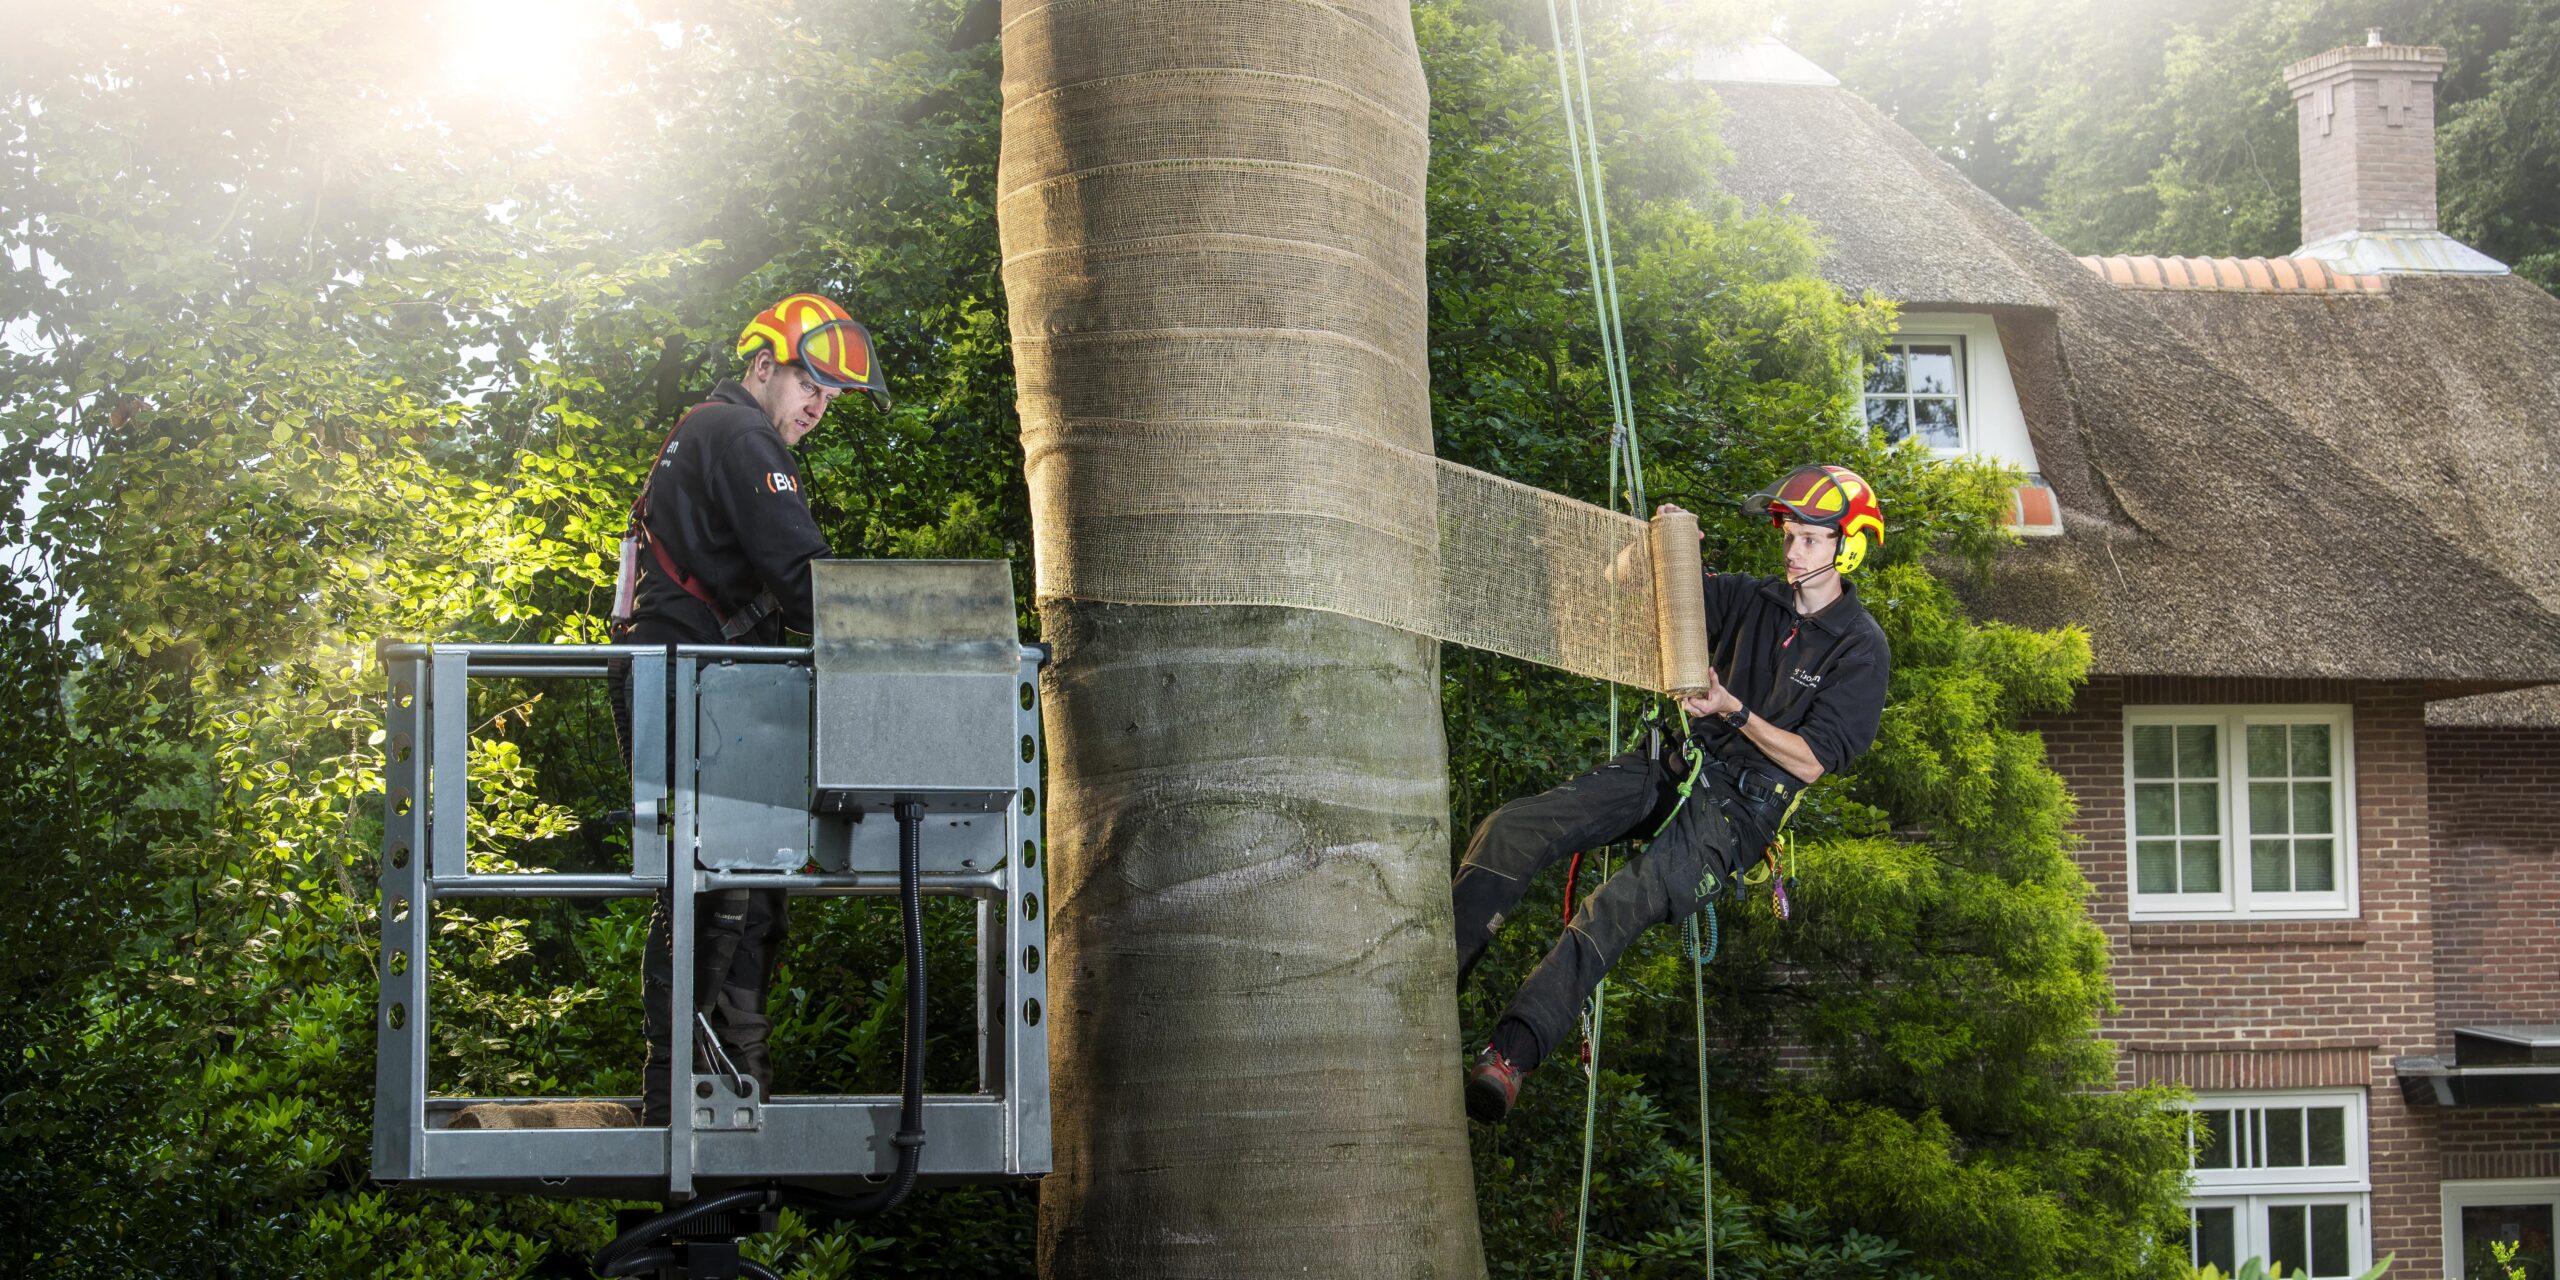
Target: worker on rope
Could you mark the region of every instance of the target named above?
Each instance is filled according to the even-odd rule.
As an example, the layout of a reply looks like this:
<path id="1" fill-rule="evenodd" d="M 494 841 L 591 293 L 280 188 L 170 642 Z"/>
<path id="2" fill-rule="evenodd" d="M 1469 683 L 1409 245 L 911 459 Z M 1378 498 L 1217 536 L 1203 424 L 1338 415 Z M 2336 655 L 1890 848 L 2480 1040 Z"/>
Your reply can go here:
<path id="1" fill-rule="evenodd" d="M 1871 487 L 1846 468 L 1806 465 L 1741 503 L 1747 513 L 1768 518 L 1784 537 L 1784 577 L 1706 573 L 1703 598 L 1715 679 L 1707 690 L 1680 699 L 1688 724 L 1676 750 L 1628 752 L 1548 792 L 1506 804 L 1479 827 L 1452 885 L 1460 989 L 1536 873 L 1571 854 L 1633 837 L 1650 839 L 1649 846 L 1582 903 L 1562 936 L 1513 998 L 1466 1076 L 1466 1109 L 1479 1122 L 1498 1123 L 1516 1102 L 1523 1076 L 1556 1049 L 1596 986 L 1645 927 L 1681 919 L 1724 890 L 1768 847 L 1807 785 L 1852 763 L 1873 743 L 1889 677 L 1889 643 L 1846 579 L 1883 543 L 1884 521 Z"/>
<path id="2" fill-rule="evenodd" d="M 811 562 L 831 552 L 810 511 L 793 449 L 817 427 L 833 399 L 849 390 L 862 389 L 885 411 L 891 402 L 868 332 L 834 301 L 816 293 L 796 293 L 772 305 L 749 322 L 735 346 L 744 368 L 684 414 L 668 433 L 631 512 L 612 627 L 616 643 L 655 645 L 780 644 L 784 631 L 812 631 Z M 691 1014 L 696 1070 L 710 1070 L 718 1052 L 770 1097 L 771 1076 L 766 995 L 786 935 L 786 893 L 738 889 L 701 894 Z M 667 894 L 659 893 L 644 955 L 645 1057 L 641 1124 L 665 1125 L 673 1042 L 671 926 Z M 630 749 L 627 668 L 617 663 L 611 684 L 618 733 Z"/>

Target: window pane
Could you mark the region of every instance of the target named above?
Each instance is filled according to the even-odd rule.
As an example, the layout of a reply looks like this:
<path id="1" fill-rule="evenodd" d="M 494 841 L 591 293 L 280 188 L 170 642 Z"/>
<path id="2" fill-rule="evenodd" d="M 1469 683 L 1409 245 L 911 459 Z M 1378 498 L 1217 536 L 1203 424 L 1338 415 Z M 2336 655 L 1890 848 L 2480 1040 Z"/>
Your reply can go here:
<path id="1" fill-rule="evenodd" d="M 2328 1204 L 2311 1207 L 2311 1228 L 2309 1277 L 2344 1277 L 2351 1273 L 2347 1224 L 2348 1210 L 2346 1205 Z"/>
<path id="2" fill-rule="evenodd" d="M 1913 402 L 1915 430 L 1924 443 L 1935 449 L 1961 449 L 1962 441 L 1955 400 L 1944 398 L 1915 398 Z"/>
<path id="3" fill-rule="evenodd" d="M 1901 399 L 1869 399 L 1867 403 L 1867 415 L 1870 426 L 1888 442 L 1898 442 L 1908 436 L 1910 430 L 1909 401 Z"/>
<path id="4" fill-rule="evenodd" d="M 2295 890 L 2302 892 L 2331 892 L 2337 888 L 2336 859 L 2332 840 L 2323 838 L 2295 841 Z"/>
<path id="5" fill-rule="evenodd" d="M 2176 751 L 2179 776 L 2192 778 L 2210 778 L 2218 775 L 2217 744 L 2218 727 L 2210 724 L 2175 726 Z"/>
<path id="6" fill-rule="evenodd" d="M 2316 777 L 2330 774 L 2330 728 L 2326 725 L 2291 725 L 2293 775 Z"/>
<path id="7" fill-rule="evenodd" d="M 2166 840 L 2145 840 L 2137 843 L 2137 891 L 2146 894 L 2178 892 L 2178 855 L 2176 842 Z"/>
<path id="8" fill-rule="evenodd" d="M 2290 841 L 2278 839 L 2257 839 L 2252 841 L 2251 884 L 2254 892 L 2289 892 L 2293 891 Z"/>
<path id="9" fill-rule="evenodd" d="M 2346 1164 L 2344 1107 L 2322 1107 L 2310 1109 L 2307 1116 L 2308 1132 L 2308 1163 L 2314 1166 L 2333 1167 Z"/>
<path id="10" fill-rule="evenodd" d="M 2325 834 L 2331 832 L 2333 824 L 2331 815 L 2332 801 L 2331 783 L 2326 782 L 2295 783 L 2291 789 L 2294 813 L 2291 829 L 2295 832 Z"/>
<path id="11" fill-rule="evenodd" d="M 2252 782 L 2248 784 L 2249 810 L 2249 831 L 2253 834 L 2287 834 L 2293 830 L 2289 806 L 2290 788 L 2283 782 Z"/>
<path id="12" fill-rule="evenodd" d="M 2167 778 L 2174 774 L 2171 728 L 2165 725 L 2138 725 L 2131 730 L 2131 738 L 2134 776 L 2141 778 Z"/>
<path id="13" fill-rule="evenodd" d="M 2135 832 L 2138 837 L 2176 834 L 2176 798 L 2174 785 L 2164 783 L 2145 783 L 2134 786 L 2135 810 Z"/>
<path id="14" fill-rule="evenodd" d="M 1958 392 L 1955 346 L 1943 342 L 1906 345 L 1910 385 L 1912 392 L 1949 396 Z"/>
<path id="15" fill-rule="evenodd" d="M 2186 835 L 2214 835 L 2220 833 L 2220 808 L 2219 783 L 2185 783 L 2179 785 L 2180 833 Z"/>
<path id="16" fill-rule="evenodd" d="M 2267 1231 L 2267 1257 L 2271 1273 L 2279 1268 L 2289 1274 L 2303 1268 L 2308 1258 L 2307 1242 L 2308 1228 L 2305 1205 L 2271 1205 L 2266 1209 Z"/>
<path id="17" fill-rule="evenodd" d="M 2236 1210 L 2228 1206 L 2193 1208 L 2192 1262 L 2199 1268 L 2211 1264 L 2227 1274 L 2236 1270 L 2239 1264 L 2236 1239 Z"/>
<path id="18" fill-rule="evenodd" d="M 2265 1111 L 2266 1156 L 2263 1166 L 2277 1168 L 2301 1168 L 2304 1163 L 2304 1114 L 2302 1108 L 2272 1108 Z"/>
<path id="19" fill-rule="evenodd" d="M 2248 769 L 2252 777 L 2286 777 L 2287 748 L 2285 727 L 2280 725 L 2251 725 L 2246 729 L 2247 741 Z"/>
<path id="20" fill-rule="evenodd" d="M 1869 369 L 1865 389 L 1870 394 L 1903 392 L 1907 390 L 1906 375 L 1906 361 L 1901 346 L 1888 348 Z"/>
<path id="21" fill-rule="evenodd" d="M 2182 882 L 2180 891 L 2187 893 L 2218 893 L 2222 891 L 2221 859 L 2222 849 L 2219 841 L 2185 841 L 2182 847 Z"/>
<path id="22" fill-rule="evenodd" d="M 2460 1211 L 2463 1263 L 2461 1273 L 2463 1280 L 2506 1280 L 2506 1272 L 2495 1264 L 2490 1248 L 2491 1243 L 2511 1243 L 2520 1246 L 2514 1260 L 2532 1280 L 2552 1280 L 2554 1269 L 2553 1238 L 2553 1211 L 2550 1202 L 2531 1204 L 2463 1207 Z"/>
<path id="23" fill-rule="evenodd" d="M 2197 1112 L 2197 1132 L 2195 1138 L 2195 1167 L 2201 1169 L 2226 1169 L 2231 1167 L 2231 1153 L 2230 1112 L 2217 1110 Z"/>

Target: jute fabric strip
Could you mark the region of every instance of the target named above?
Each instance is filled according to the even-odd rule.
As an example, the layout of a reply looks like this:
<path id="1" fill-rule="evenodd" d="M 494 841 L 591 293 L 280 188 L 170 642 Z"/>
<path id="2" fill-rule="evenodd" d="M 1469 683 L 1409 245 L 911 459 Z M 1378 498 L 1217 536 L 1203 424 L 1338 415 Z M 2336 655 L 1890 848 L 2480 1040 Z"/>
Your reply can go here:
<path id="1" fill-rule="evenodd" d="M 1404 24 L 1351 4 L 1019 0 L 1006 6 L 1005 140 L 998 171 L 998 210 L 1036 545 L 1036 594 L 1134 604 L 1275 605 L 1326 610 L 1641 688 L 1695 687 L 1707 652 L 1697 617 L 1695 522 L 1687 525 L 1687 572 L 1657 572 L 1657 542 L 1646 522 L 1435 459 L 1430 450 L 1423 184 L 1428 162 L 1427 98 Z"/>

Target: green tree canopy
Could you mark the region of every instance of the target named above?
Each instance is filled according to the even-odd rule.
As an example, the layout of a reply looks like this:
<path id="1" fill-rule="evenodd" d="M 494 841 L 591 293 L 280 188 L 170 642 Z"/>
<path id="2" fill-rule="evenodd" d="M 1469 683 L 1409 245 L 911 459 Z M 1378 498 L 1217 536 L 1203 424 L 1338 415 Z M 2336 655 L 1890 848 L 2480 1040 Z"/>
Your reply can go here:
<path id="1" fill-rule="evenodd" d="M 2281 72 L 2292 61 L 2343 45 L 2360 44 L 2371 27 L 2395 43 L 2441 45 L 2450 59 L 2436 91 L 2440 214 L 2444 230 L 2549 288 L 2560 289 L 2560 5 L 2548 0 L 2320 0 L 2310 3 L 2155 0 L 2131 4 L 2076 0 L 1961 0 L 1940 5 L 1887 0 L 1781 3 L 1788 42 L 1884 109 L 1968 176 L 2076 253 L 2274 256 L 2300 245 L 2296 118 Z"/>

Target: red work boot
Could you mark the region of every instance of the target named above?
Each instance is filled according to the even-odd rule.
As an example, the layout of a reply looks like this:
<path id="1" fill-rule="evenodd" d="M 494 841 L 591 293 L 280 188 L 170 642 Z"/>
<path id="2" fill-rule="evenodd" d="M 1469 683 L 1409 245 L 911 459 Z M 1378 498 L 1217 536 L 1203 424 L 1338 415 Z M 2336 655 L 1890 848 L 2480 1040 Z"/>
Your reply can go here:
<path id="1" fill-rule="evenodd" d="M 1520 1090 L 1523 1072 L 1493 1047 L 1488 1046 L 1475 1059 L 1468 1073 L 1465 1086 L 1466 1109 L 1471 1118 L 1482 1123 L 1493 1124 L 1501 1122 L 1516 1101 Z"/>

